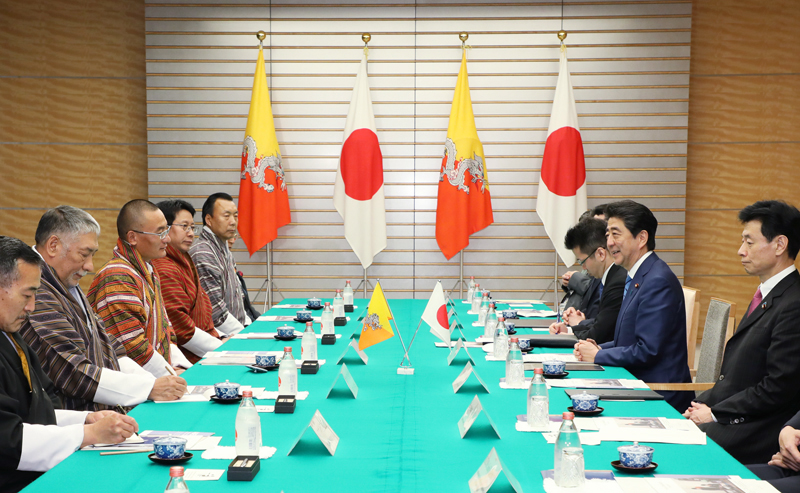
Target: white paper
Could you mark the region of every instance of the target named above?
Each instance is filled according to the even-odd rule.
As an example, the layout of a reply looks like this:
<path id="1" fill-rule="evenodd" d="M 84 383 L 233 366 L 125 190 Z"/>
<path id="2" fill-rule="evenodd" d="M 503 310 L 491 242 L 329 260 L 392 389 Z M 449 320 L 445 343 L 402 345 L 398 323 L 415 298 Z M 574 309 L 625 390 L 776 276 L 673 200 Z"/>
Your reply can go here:
<path id="1" fill-rule="evenodd" d="M 682 444 L 695 444 L 702 445 L 706 444 L 706 435 L 691 421 L 684 419 L 674 419 L 659 417 L 597 417 L 593 418 L 576 418 L 576 425 L 580 423 L 581 428 L 585 430 L 597 429 L 603 441 L 644 442 Z"/>
<path id="2" fill-rule="evenodd" d="M 470 361 L 474 363 L 474 360 L 466 348 L 463 340 L 459 338 L 455 345 L 451 349 L 450 353 L 448 355 L 447 360 L 448 366 L 451 365 L 457 355 L 463 348 L 465 352 Z"/>
<path id="3" fill-rule="evenodd" d="M 557 312 L 550 310 L 523 309 L 517 310 L 518 317 L 535 318 L 549 318 L 557 316 Z"/>
<path id="4" fill-rule="evenodd" d="M 354 398 L 357 398 L 358 392 L 358 387 L 345 363 L 342 364 L 340 371 L 337 375 L 332 384 L 326 396 L 327 399 L 333 390 L 340 376 L 343 377 L 348 388 L 352 394 Z"/>
<path id="5" fill-rule="evenodd" d="M 509 303 L 509 307 L 513 309 L 518 309 L 522 308 L 523 309 L 528 308 L 532 309 L 533 305 L 529 303 Z"/>
<path id="6" fill-rule="evenodd" d="M 488 393 L 490 392 L 488 388 L 484 382 L 478 374 L 473 366 L 470 362 L 467 362 L 465 366 L 454 381 L 453 380 L 452 386 L 455 394 L 461 388 L 468 378 L 470 374 L 474 374 L 479 383 L 481 384 Z"/>
<path id="7" fill-rule="evenodd" d="M 550 379 L 548 380 L 553 387 L 566 388 L 606 389 L 648 389 L 646 383 L 640 380 L 632 379 L 599 379 L 577 378 L 561 379 L 562 380 Z"/>
<path id="8" fill-rule="evenodd" d="M 471 493 L 487 493 L 501 472 L 505 474 L 514 491 L 518 493 L 522 493 L 522 489 L 520 484 L 507 467 L 499 457 L 494 446 L 487 457 L 473 476 L 469 480 L 468 485 Z"/>
<path id="9" fill-rule="evenodd" d="M 599 445 L 604 437 L 603 437 L 601 433 L 583 433 L 579 432 L 579 438 L 582 445 Z M 555 444 L 557 436 L 557 432 L 553 432 L 549 433 L 543 433 L 543 436 L 546 440 L 548 444 Z"/>
<path id="10" fill-rule="evenodd" d="M 485 414 L 492 428 L 499 438 L 501 438 L 499 433 L 493 421 L 486 410 L 483 407 L 477 395 L 476 394 L 465 412 L 459 420 L 457 424 L 462 440 L 481 412 Z"/>
<path id="11" fill-rule="evenodd" d="M 458 341 L 450 341 L 449 346 L 442 342 L 434 342 L 435 347 L 444 348 L 448 347 L 453 348 Z M 482 344 L 470 341 L 463 342 L 464 346 L 468 348 L 476 347 L 482 347 Z"/>
<path id="12" fill-rule="evenodd" d="M 267 321 L 272 322 L 279 321 L 286 322 L 290 321 L 294 321 L 295 315 L 263 315 L 259 317 L 258 316 L 257 321 Z"/>
<path id="13" fill-rule="evenodd" d="M 482 324 L 476 321 L 477 322 L 473 322 L 472 325 L 474 327 L 485 327 L 485 324 Z"/>
<path id="14" fill-rule="evenodd" d="M 203 437 L 198 437 L 198 439 L 187 443 L 186 450 L 206 450 L 214 448 L 219 445 L 219 444 L 223 436 L 205 436 Z"/>
<path id="15" fill-rule="evenodd" d="M 302 367 L 303 361 L 304 360 L 297 359 L 295 362 L 298 369 L 299 369 Z M 324 359 L 319 359 L 321 360 L 316 360 L 319 366 L 323 366 L 326 362 L 326 360 Z"/>
<path id="16" fill-rule="evenodd" d="M 564 488 L 556 486 L 553 478 L 546 478 L 542 484 L 546 493 L 625 493 L 618 483 L 614 481 L 602 479 L 587 479 L 583 488 Z M 642 490 L 634 490 L 638 493 L 643 493 Z"/>
<path id="17" fill-rule="evenodd" d="M 274 411 L 274 406 L 256 406 L 257 412 L 262 413 L 273 413 Z"/>
<path id="18" fill-rule="evenodd" d="M 537 362 L 541 363 L 545 361 L 552 360 L 559 360 L 567 363 L 572 362 L 578 362 L 573 353 L 542 353 L 536 354 L 532 353 L 523 354 L 523 362 Z"/>
<path id="19" fill-rule="evenodd" d="M 309 424 L 304 427 L 300 434 L 289 449 L 287 455 L 291 454 L 294 449 L 309 428 L 313 430 L 315 434 L 332 456 L 334 455 L 339 442 L 339 437 L 332 429 L 318 410 L 316 410 Z"/>
<path id="20" fill-rule="evenodd" d="M 216 481 L 220 479 L 225 472 L 225 469 L 184 469 L 184 481 Z"/>
<path id="21" fill-rule="evenodd" d="M 273 308 L 278 309 L 296 309 L 298 310 L 303 309 L 307 309 L 307 305 L 305 304 L 286 304 L 284 305 L 279 305 L 273 306 Z M 261 318 L 260 316 L 259 319 Z"/>
<path id="22" fill-rule="evenodd" d="M 278 391 L 264 391 L 257 395 L 254 394 L 254 398 L 260 400 L 264 400 L 266 399 L 273 400 L 277 399 L 278 395 Z M 309 393 L 308 391 L 298 391 L 296 395 L 296 400 L 304 400 L 308 397 Z"/>
<path id="23" fill-rule="evenodd" d="M 207 460 L 213 459 L 232 460 L 236 458 L 235 446 L 217 446 L 217 447 L 204 451 L 201 457 Z M 273 447 L 266 446 L 262 446 L 260 450 L 259 457 L 262 459 L 267 459 L 273 456 L 277 449 Z"/>

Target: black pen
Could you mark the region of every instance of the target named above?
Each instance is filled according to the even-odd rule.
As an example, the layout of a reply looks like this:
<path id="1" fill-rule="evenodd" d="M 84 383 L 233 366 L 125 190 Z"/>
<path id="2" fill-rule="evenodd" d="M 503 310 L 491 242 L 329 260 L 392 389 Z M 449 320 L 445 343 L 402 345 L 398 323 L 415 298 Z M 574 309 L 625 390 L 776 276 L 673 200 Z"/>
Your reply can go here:
<path id="1" fill-rule="evenodd" d="M 127 415 L 127 414 L 123 407 L 119 404 L 115 406 L 118 412 L 123 415 Z M 139 436 L 138 432 L 135 431 L 136 436 Z"/>

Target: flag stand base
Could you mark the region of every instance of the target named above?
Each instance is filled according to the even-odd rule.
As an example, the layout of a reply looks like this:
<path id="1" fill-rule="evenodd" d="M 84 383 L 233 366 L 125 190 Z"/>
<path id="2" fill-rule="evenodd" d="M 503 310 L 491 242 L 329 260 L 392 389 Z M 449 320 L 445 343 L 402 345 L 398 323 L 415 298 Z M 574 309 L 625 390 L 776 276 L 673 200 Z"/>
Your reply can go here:
<path id="1" fill-rule="evenodd" d="M 415 370 L 414 367 L 410 366 L 399 366 L 397 370 L 397 374 L 400 375 L 413 375 Z"/>

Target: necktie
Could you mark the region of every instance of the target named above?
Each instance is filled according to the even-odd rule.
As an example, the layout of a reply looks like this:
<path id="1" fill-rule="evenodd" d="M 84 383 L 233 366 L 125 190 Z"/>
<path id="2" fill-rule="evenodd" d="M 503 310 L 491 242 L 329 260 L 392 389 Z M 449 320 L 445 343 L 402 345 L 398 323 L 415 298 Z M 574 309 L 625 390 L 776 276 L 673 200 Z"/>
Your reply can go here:
<path id="1" fill-rule="evenodd" d="M 749 307 L 747 314 L 748 317 L 762 301 L 762 294 L 760 290 L 760 288 L 758 288 Z"/>
<path id="2" fill-rule="evenodd" d="M 626 276 L 626 280 L 624 289 L 623 300 L 624 300 L 627 295 L 632 278 L 630 276 Z"/>
<path id="3" fill-rule="evenodd" d="M 598 287 L 598 293 L 600 297 L 602 297 L 603 289 L 604 289 L 604 285 L 601 283 Z"/>
<path id="4" fill-rule="evenodd" d="M 29 385 L 29 389 L 32 388 L 31 384 L 29 364 L 26 355 L 22 349 L 13 337 L 10 337 L 16 349 L 17 353 L 20 358 L 24 375 L 25 375 Z"/>

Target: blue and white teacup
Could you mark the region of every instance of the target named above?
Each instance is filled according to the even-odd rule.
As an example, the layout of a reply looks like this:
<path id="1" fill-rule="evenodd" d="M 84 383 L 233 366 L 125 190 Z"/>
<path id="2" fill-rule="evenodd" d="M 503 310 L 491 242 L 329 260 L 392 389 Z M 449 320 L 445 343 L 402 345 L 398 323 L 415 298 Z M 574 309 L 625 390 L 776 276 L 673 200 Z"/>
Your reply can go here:
<path id="1" fill-rule="evenodd" d="M 255 357 L 256 365 L 265 367 L 270 366 L 275 366 L 276 362 L 276 355 L 262 355 L 256 354 Z"/>
<path id="2" fill-rule="evenodd" d="M 566 363 L 563 361 L 553 359 L 555 360 L 547 360 L 542 363 L 543 369 L 545 374 L 563 374 L 565 371 Z"/>
<path id="3" fill-rule="evenodd" d="M 237 383 L 232 383 L 227 380 L 224 382 L 218 383 L 214 385 L 215 393 L 217 398 L 222 399 L 235 399 L 239 397 L 239 393 L 240 385 Z"/>
<path id="4" fill-rule="evenodd" d="M 524 338 L 520 338 L 519 340 L 519 344 L 520 350 L 526 350 L 530 349 L 530 343 L 531 343 L 530 339 Z"/>
<path id="5" fill-rule="evenodd" d="M 278 336 L 285 338 L 294 336 L 294 328 L 290 326 L 283 326 L 277 328 L 277 332 Z"/>
<path id="6" fill-rule="evenodd" d="M 515 323 L 509 323 L 508 320 L 505 320 L 504 322 L 507 330 L 510 334 L 511 333 L 515 332 Z"/>
<path id="7" fill-rule="evenodd" d="M 317 308 L 321 307 L 321 300 L 318 298 L 309 298 L 307 301 L 307 306 L 310 308 Z"/>
<path id="8" fill-rule="evenodd" d="M 572 395 L 573 410 L 580 412 L 587 412 L 594 411 L 597 409 L 599 398 L 599 396 L 593 394 L 589 394 L 584 391 L 580 394 Z"/>
<path id="9" fill-rule="evenodd" d="M 184 456 L 187 440 L 186 438 L 169 435 L 170 436 L 161 437 L 154 440 L 154 451 L 157 457 L 161 459 L 179 459 Z"/>
<path id="10" fill-rule="evenodd" d="M 312 320 L 312 316 L 311 311 L 307 310 L 300 310 L 296 312 L 296 316 L 297 320 L 303 322 L 310 321 Z"/>
<path id="11" fill-rule="evenodd" d="M 517 319 L 518 317 L 517 310 L 513 309 L 506 309 L 508 310 L 503 310 L 502 313 L 503 316 L 506 320 L 511 319 Z"/>
<path id="12" fill-rule="evenodd" d="M 643 468 L 648 467 L 651 463 L 654 450 L 652 447 L 639 445 L 635 441 L 634 445 L 627 445 L 618 447 L 619 458 L 621 465 L 631 468 Z"/>

